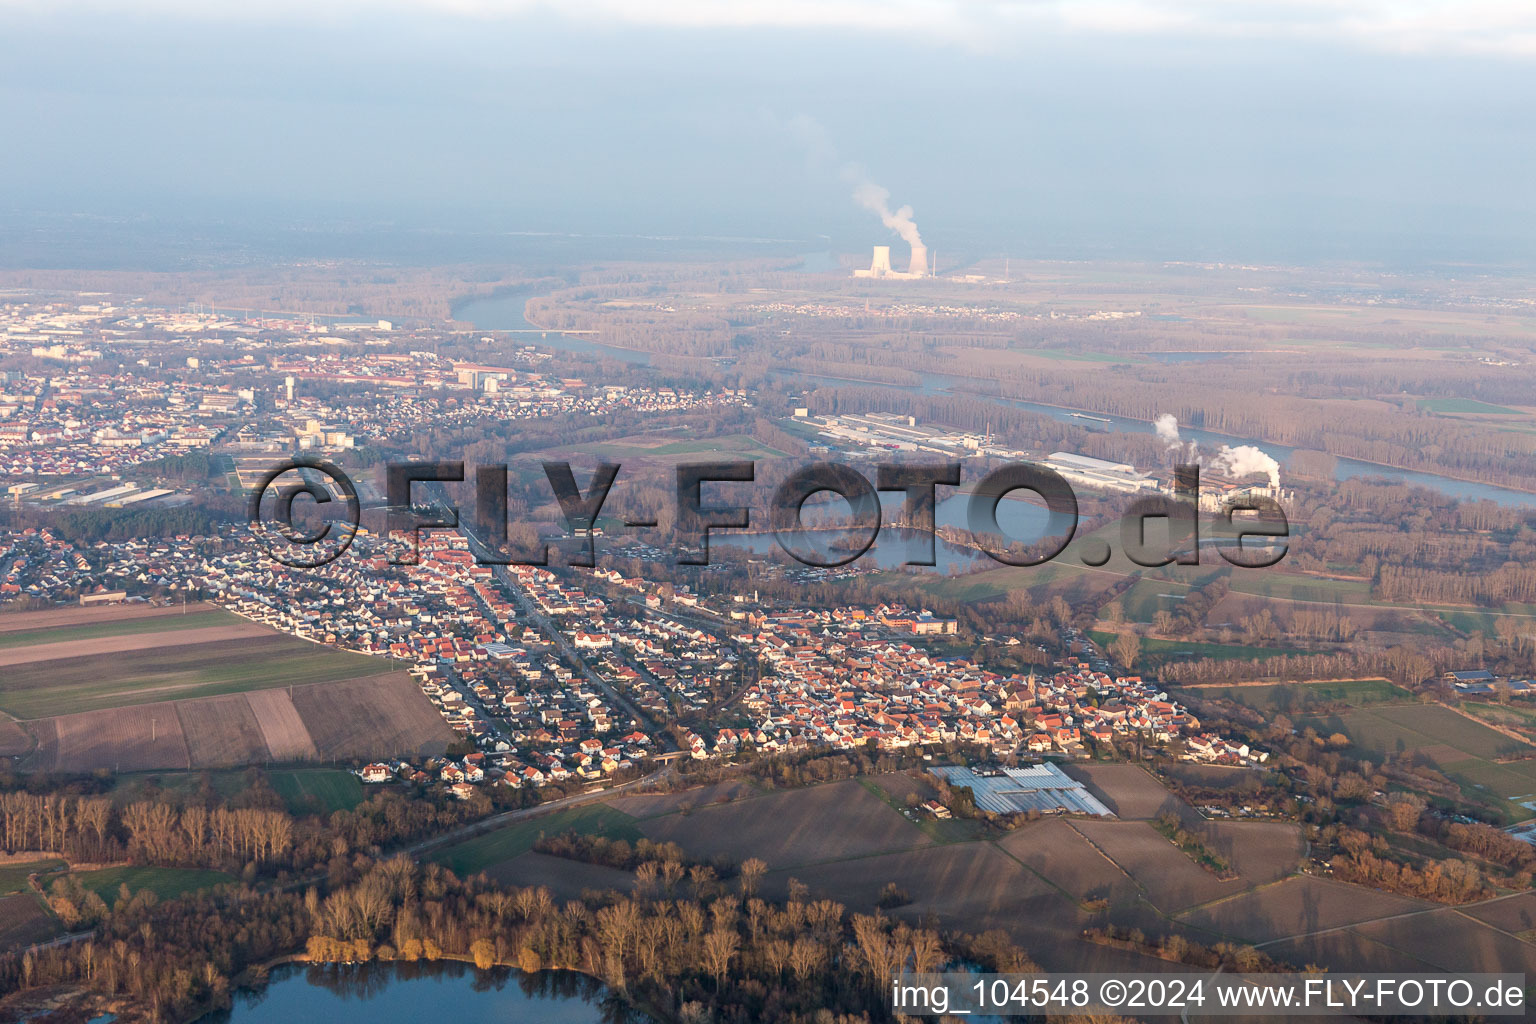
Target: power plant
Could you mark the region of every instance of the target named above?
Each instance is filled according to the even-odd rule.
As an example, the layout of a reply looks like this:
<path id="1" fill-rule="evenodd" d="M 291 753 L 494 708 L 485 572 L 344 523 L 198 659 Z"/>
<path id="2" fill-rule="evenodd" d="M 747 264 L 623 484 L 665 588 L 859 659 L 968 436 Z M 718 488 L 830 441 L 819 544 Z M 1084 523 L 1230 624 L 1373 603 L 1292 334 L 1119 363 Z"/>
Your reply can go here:
<path id="1" fill-rule="evenodd" d="M 893 212 L 888 205 L 889 193 L 885 188 L 864 180 L 854 191 L 854 198 L 861 205 L 878 215 L 885 226 L 908 243 L 911 248 L 911 258 L 907 272 L 896 272 L 890 264 L 890 246 L 874 246 L 872 264 L 868 270 L 854 270 L 855 277 L 903 280 L 919 279 L 930 276 L 927 248 L 923 243 L 914 220 L 912 206 L 904 205 Z"/>
<path id="2" fill-rule="evenodd" d="M 908 270 L 904 272 L 896 271 L 892 268 L 890 254 L 891 246 L 874 246 L 871 266 L 867 269 L 854 269 L 854 277 L 865 278 L 908 280 L 924 278 L 929 276 L 927 249 L 919 243 L 912 246 L 912 253 Z"/>

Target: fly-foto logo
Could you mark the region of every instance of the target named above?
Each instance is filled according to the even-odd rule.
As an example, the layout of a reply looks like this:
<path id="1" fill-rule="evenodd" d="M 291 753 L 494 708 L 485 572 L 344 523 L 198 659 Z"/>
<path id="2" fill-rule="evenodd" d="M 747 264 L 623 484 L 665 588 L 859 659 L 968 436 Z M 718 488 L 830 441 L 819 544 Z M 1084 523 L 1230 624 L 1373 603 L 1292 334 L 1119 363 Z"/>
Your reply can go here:
<path id="1" fill-rule="evenodd" d="M 937 488 L 962 485 L 959 463 L 878 465 L 874 482 L 851 466 L 819 461 L 792 472 L 773 490 L 767 521 L 781 549 L 805 566 L 829 568 L 850 564 L 871 550 L 882 528 L 881 491 L 902 493 L 902 526 L 917 533 L 919 545 L 905 565 L 935 566 Z M 1011 566 L 1036 566 L 1059 557 L 1073 540 L 1079 524 L 1079 503 L 1071 485 L 1055 469 L 1030 462 L 1013 462 L 990 471 L 968 491 L 964 518 L 973 544 L 994 561 Z M 330 462 L 292 459 L 267 472 L 248 502 L 249 521 L 274 559 L 298 569 L 324 565 L 347 551 L 362 522 L 357 489 L 345 472 Z M 1192 565 L 1200 562 L 1199 466 L 1178 465 L 1170 492 L 1138 498 L 1126 509 L 1120 523 L 1120 549 L 1136 566 Z M 688 463 L 676 466 L 674 531 L 678 565 L 708 565 L 711 532 L 753 528 L 752 508 L 742 503 L 705 504 L 704 486 L 724 491 L 756 482 L 756 465 L 749 461 Z M 385 527 L 389 537 L 406 542 L 406 552 L 390 555 L 395 564 L 415 564 L 420 530 L 460 528 L 459 508 L 444 500 L 436 513 L 416 506 L 414 486 L 465 482 L 463 461 L 409 461 L 386 466 Z M 1238 492 L 1223 501 L 1215 521 L 1227 543 L 1217 551 L 1230 564 L 1248 569 L 1276 565 L 1288 551 L 1289 523 L 1279 503 L 1264 493 Z M 548 544 L 539 542 L 532 551 L 508 551 L 508 466 L 478 464 L 473 472 L 475 559 L 482 564 L 549 565 Z M 591 567 L 596 564 L 595 528 L 621 468 L 613 463 L 599 464 L 583 492 L 568 462 L 543 462 L 543 473 L 568 527 L 584 547 L 568 564 Z M 1024 543 L 1008 536 L 998 522 L 1001 501 L 1021 490 L 1035 496 L 1049 512 L 1044 538 Z M 851 523 L 834 529 L 841 535 L 833 545 L 813 543 L 812 535 L 829 531 L 804 524 L 808 499 L 826 492 L 843 498 L 851 512 Z M 301 498 L 340 510 L 340 516 L 306 532 L 295 523 L 294 504 Z M 1112 554 L 1109 542 L 1096 534 L 1080 542 L 1077 556 L 1087 566 L 1106 565 Z M 1153 520 L 1166 521 L 1167 535 L 1160 543 L 1149 538 L 1147 526 Z M 656 528 L 656 520 L 623 521 L 624 528 Z"/>

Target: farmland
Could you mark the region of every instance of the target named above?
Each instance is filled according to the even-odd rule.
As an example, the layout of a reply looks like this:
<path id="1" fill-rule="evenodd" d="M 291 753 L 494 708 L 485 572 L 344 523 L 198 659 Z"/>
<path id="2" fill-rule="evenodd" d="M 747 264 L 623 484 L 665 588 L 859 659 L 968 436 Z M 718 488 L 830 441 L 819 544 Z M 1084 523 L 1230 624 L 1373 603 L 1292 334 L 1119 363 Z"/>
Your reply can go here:
<path id="1" fill-rule="evenodd" d="M 1104 899 L 1116 903 L 1133 900 L 1137 892 L 1136 884 L 1125 871 L 1108 858 L 1090 848 L 1080 833 L 1065 818 L 1039 822 L 1022 828 L 998 842 L 999 847 L 1033 872 L 1077 901 Z"/>
<path id="2" fill-rule="evenodd" d="M 718 855 L 758 856 L 775 869 L 798 867 L 813 863 L 863 857 L 930 844 L 931 840 L 908 819 L 858 783 L 849 780 L 805 790 L 783 791 L 694 810 L 690 813 L 651 818 L 639 823 L 644 834 L 652 840 L 677 842 L 692 856 L 706 859 Z"/>
<path id="3" fill-rule="evenodd" d="M 562 901 L 581 898 L 582 892 L 610 890 L 625 892 L 632 886 L 634 876 L 626 871 L 601 865 L 585 863 L 529 851 L 510 860 L 496 863 L 486 869 L 485 874 L 494 882 L 523 886 L 545 886 L 555 898 Z"/>
<path id="4" fill-rule="evenodd" d="M 292 702 L 320 757 L 369 758 L 403 754 L 440 753 L 454 734 L 412 681 L 402 672 L 391 673 L 293 689 Z"/>
<path id="5" fill-rule="evenodd" d="M 1216 902 L 1186 913 L 1182 919 L 1188 923 L 1221 934 L 1240 936 L 1254 942 L 1269 942 L 1317 931 L 1338 928 L 1431 907 L 1423 901 L 1311 876 L 1299 876 L 1265 888 Z"/>
<path id="6" fill-rule="evenodd" d="M 1138 765 L 1124 764 L 1072 765 L 1068 774 L 1082 781 L 1121 819 L 1132 820 L 1152 819 L 1169 810 L 1187 821 L 1195 817 L 1193 811 L 1156 778 Z"/>
<path id="7" fill-rule="evenodd" d="M 0 711 L 24 721 L 65 714 L 359 677 L 378 672 L 377 660 L 298 640 L 213 607 L 195 606 L 183 615 L 134 605 L 15 614 L 0 619 Z"/>
<path id="8" fill-rule="evenodd" d="M 864 858 L 832 861 L 800 870 L 771 872 L 764 884 L 770 895 L 783 896 L 791 875 L 809 886 L 813 895 L 834 899 L 856 907 L 873 907 L 882 889 L 891 882 L 910 894 L 913 903 L 900 909 L 901 915 L 916 917 L 930 911 L 948 925 L 978 930 L 1012 927 L 1027 919 L 1061 924 L 1074 919 L 1076 909 L 1048 884 L 991 844 L 933 846 Z"/>
<path id="9" fill-rule="evenodd" d="M 197 604 L 184 612 L 172 615 L 172 609 L 154 609 L 159 615 L 139 615 L 105 618 L 98 612 L 94 619 L 80 621 L 75 608 L 62 615 L 54 611 L 15 614 L 0 617 L 0 651 L 18 648 L 87 641 L 116 637 L 191 631 L 227 626 L 243 621 L 219 609 Z"/>
<path id="10" fill-rule="evenodd" d="M 404 673 L 388 673 L 369 677 L 265 691 L 86 712 L 29 723 L 39 743 L 25 766 L 37 770 L 89 770 L 109 768 L 121 771 L 181 770 L 322 758 L 362 758 L 441 752 L 453 735 L 431 705 Z"/>
<path id="11" fill-rule="evenodd" d="M 0 713 L 0 756 L 22 756 L 31 750 L 34 742 L 32 736 L 14 720 Z"/>
<path id="12" fill-rule="evenodd" d="M 1095 916 L 1133 926 L 1175 930 L 1206 943 L 1230 937 L 1216 927 L 1225 920 L 1200 915 L 1203 907 L 1287 888 L 1296 882 L 1303 847 L 1298 827 L 1279 822 L 1204 821 L 1145 770 L 1132 765 L 1092 765 L 1082 772 L 1096 792 L 1112 800 L 1133 820 L 1109 821 L 1052 817 L 990 840 L 974 822 L 953 822 L 966 832 L 938 839 L 896 808 L 909 792 L 925 794 L 926 779 L 907 775 L 889 775 L 765 793 L 734 782 L 666 795 L 631 795 L 613 800 L 626 814 L 596 805 L 527 821 L 441 851 L 434 859 L 464 873 L 482 871 L 511 885 L 545 884 L 565 898 L 589 888 L 628 889 L 632 875 L 528 852 L 539 834 L 575 830 L 633 840 L 639 835 L 676 842 L 695 859 L 761 857 L 769 866 L 762 888 L 767 896 L 786 896 L 793 878 L 817 897 L 835 899 L 858 911 L 872 910 L 887 883 L 906 891 L 911 901 L 889 912 L 912 921 L 931 913 L 943 926 L 978 930 L 995 927 L 1010 931 L 1046 967 L 1157 969 L 1138 955 L 1087 944 L 1078 937 Z M 1182 813 L 1209 847 L 1231 863 L 1240 877 L 1221 882 L 1162 837 L 1144 819 L 1172 808 Z M 1086 904 L 1103 899 L 1106 909 L 1093 911 Z M 1348 921 L 1375 919 L 1367 912 Z"/>
<path id="13" fill-rule="evenodd" d="M 54 637 L 49 635 L 52 630 L 80 630 L 73 636 L 116 635 L 121 629 L 131 632 L 141 627 L 124 625 L 130 623 L 150 624 L 145 620 L 153 620 L 151 631 L 173 629 L 172 622 L 180 620 L 193 620 L 207 612 L 217 612 L 221 621 L 228 621 L 228 614 L 207 604 L 196 603 L 188 605 L 158 606 L 125 604 L 64 607 L 34 611 L 10 612 L 0 616 L 0 643 L 6 646 L 36 642 L 25 635 L 33 634 L 45 642 L 69 637 Z"/>
<path id="14" fill-rule="evenodd" d="M 0 689 L 0 710 L 22 720 L 165 701 L 352 678 L 378 671 L 379 662 L 366 656 L 337 651 L 272 633 L 264 635 L 177 646 L 152 646 L 130 651 L 76 655 L 6 667 Z"/>
<path id="15" fill-rule="evenodd" d="M 747 783 L 739 780 L 722 782 L 673 793 L 649 794 L 632 794 L 616 797 L 608 801 L 609 805 L 638 819 L 653 817 L 717 803 L 723 803 L 756 794 L 759 790 Z"/>
<path id="16" fill-rule="evenodd" d="M 1089 846 L 1118 865 L 1143 891 L 1147 899 L 1162 911 L 1173 911 L 1235 893 L 1245 887 L 1244 879 L 1222 881 L 1196 863 L 1144 821 L 1071 821 L 1073 828 L 1086 839 Z"/>
<path id="17" fill-rule="evenodd" d="M 28 892 L 0 897 L 0 947 L 12 948 L 53 938 L 63 930 L 55 918 L 45 909 L 39 897 L 32 893 Z"/>

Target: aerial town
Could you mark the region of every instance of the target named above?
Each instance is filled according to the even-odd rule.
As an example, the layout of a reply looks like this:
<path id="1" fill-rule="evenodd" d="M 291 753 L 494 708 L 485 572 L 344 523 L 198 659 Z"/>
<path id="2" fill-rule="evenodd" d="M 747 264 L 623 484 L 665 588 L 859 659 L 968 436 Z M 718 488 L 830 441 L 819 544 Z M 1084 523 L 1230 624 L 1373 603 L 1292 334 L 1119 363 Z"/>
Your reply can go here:
<path id="1" fill-rule="evenodd" d="M 1483 1020 L 1529 1016 L 1536 943 L 1536 182 L 1529 169 L 1536 4 L 1331 3 L 484 2 L 194 4 L 121 0 L 8 0 L 0 8 L 9 147 L 0 178 L 0 1024 L 415 1024 L 443 1019 L 621 1024 L 901 1024 L 908 1021 Z"/>
<path id="2" fill-rule="evenodd" d="M 1536 693 L 1518 627 L 1502 619 L 1481 648 L 1465 637 L 1429 661 L 1405 653 L 1392 620 L 1363 645 L 1339 605 L 1312 599 L 1341 560 L 1312 529 L 1297 536 L 1299 572 L 1262 584 L 1305 599 L 1266 603 L 1258 583 L 1238 592 L 1222 567 L 1146 573 L 1122 560 L 1018 576 L 968 528 L 965 487 L 935 505 L 937 563 L 907 562 L 889 548 L 825 565 L 790 556 L 776 527 L 714 527 L 705 564 L 684 562 L 677 467 L 704 460 L 758 467 L 762 489 L 699 492 L 700 508 L 770 487 L 801 459 L 844 463 L 867 478 L 903 459 L 961 465 L 967 482 L 1018 461 L 1049 467 L 1078 493 L 1084 533 L 1116 539 L 1115 518 L 1134 503 L 1180 497 L 1174 463 L 1200 464 L 1198 510 L 1219 517 L 1231 501 L 1316 501 L 1317 481 L 1281 482 L 1280 463 L 1256 446 L 1203 439 L 1203 454 L 1170 415 L 1143 422 L 1077 409 L 1010 420 L 1007 408 L 956 398 L 900 413 L 874 389 L 825 390 L 767 375 L 750 383 L 723 359 L 704 367 L 593 356 L 557 332 L 490 333 L 456 321 L 322 317 L 59 299 L 0 308 L 0 663 L 0 751 L 13 775 L 123 793 L 122 833 L 138 843 L 140 807 L 174 787 L 232 787 L 315 828 L 402 829 L 392 842 L 469 877 L 482 867 L 537 881 L 518 858 L 596 858 L 630 867 L 664 847 L 614 809 L 666 805 L 669 815 L 711 814 L 716 800 L 745 814 L 780 788 L 839 806 L 751 848 L 740 825 L 668 833 L 669 871 L 710 892 L 709 872 L 743 874 L 756 855 L 783 872 L 774 844 L 801 833 L 851 843 L 877 811 L 957 857 L 1059 824 L 1065 852 L 1038 864 L 1049 879 L 1103 842 L 1130 877 L 1143 870 L 1103 827 L 1125 827 L 1208 886 L 1381 882 L 1399 897 L 1463 903 L 1518 891 L 1536 850 L 1518 704 Z M 1355 699 L 1385 702 L 1391 714 L 1497 715 L 1513 754 L 1477 768 L 1502 788 L 1485 792 L 1419 755 L 1360 751 L 1334 715 Z M 287 544 L 338 514 L 336 486 L 286 491 L 269 476 L 275 464 L 341 467 L 355 486 L 359 515 L 331 558 L 289 561 L 250 512 L 289 506 Z M 1050 925 L 1076 952 L 1122 942 L 1163 955 L 1131 928 L 1141 910 L 1110 889 L 1084 891 Z M 1228 827 L 1272 829 L 1282 874 L 1255 865 Z M 1427 845 L 1389 861 L 1360 837 L 1397 827 Z M 78 913 L 58 881 L 46 889 L 51 937 Z M 893 880 L 868 897 L 872 910 L 919 907 Z M 894 303 L 900 316 L 942 321 L 956 314 L 942 303 Z M 400 505 L 386 467 L 428 466 Z M 815 313 L 755 302 L 762 330 Z M 588 516 L 593 481 L 623 464 L 610 498 Z M 1465 848 L 1493 851 L 1470 873 L 1451 852 Z M 806 526 L 832 556 L 839 527 Z M 673 302 L 643 302 L 623 309 L 670 317 Z M 882 515 L 912 552 L 911 525 Z M 574 498 L 554 486 L 562 470 L 579 482 Z M 1507 522 L 1485 508 L 1467 526 Z M 1348 538 L 1357 520 L 1322 518 Z M 801 523 L 836 518 L 820 503 Z M 923 279 L 882 273 L 901 289 Z"/>
<path id="3" fill-rule="evenodd" d="M 380 537 L 365 532 L 349 555 L 317 572 L 288 569 L 240 540 L 244 527 L 226 525 L 205 536 L 67 543 L 44 527 L 9 533 L 0 549 L 0 601 L 142 600 L 146 590 L 206 598 L 255 623 L 405 667 L 450 728 L 474 746 L 473 760 L 434 767 L 444 784 L 538 787 L 549 781 L 628 778 L 658 757 L 721 758 L 825 748 L 921 749 L 958 741 L 989 749 L 1000 759 L 1077 757 L 1128 734 L 1179 745 L 1181 757 L 1217 763 L 1258 764 L 1267 755 L 1208 732 L 1154 682 L 1115 673 L 1089 639 L 1063 634 L 1054 645 L 1062 660 L 1026 674 L 996 672 L 962 655 L 928 649 L 956 634 L 955 620 L 885 604 L 818 609 L 706 597 L 604 568 L 589 572 L 478 564 L 463 533 L 425 532 L 415 564 L 392 565 Z M 215 311 L 23 304 L 5 307 L 4 344 L 38 362 L 35 372 L 7 372 L 0 400 L 0 478 L 18 508 L 173 508 L 192 500 L 181 488 L 156 486 L 133 469 L 193 449 L 220 453 L 231 476 L 248 487 L 276 452 L 398 447 L 425 426 L 628 412 L 641 415 L 748 403 L 745 392 L 588 384 L 547 373 L 548 354 L 527 345 L 512 366 L 440 358 L 388 321 L 319 323 Z M 823 426 L 833 439 L 916 433 L 885 418 L 842 417 Z M 1063 453 L 1055 461 L 1110 489 L 1137 478 L 1127 467 L 1103 471 Z M 976 441 L 942 436 L 935 450 L 962 451 Z M 413 777 L 423 766 L 401 760 L 389 772 Z M 164 365 L 163 351 L 198 352 Z M 107 358 L 124 369 L 92 370 Z"/>

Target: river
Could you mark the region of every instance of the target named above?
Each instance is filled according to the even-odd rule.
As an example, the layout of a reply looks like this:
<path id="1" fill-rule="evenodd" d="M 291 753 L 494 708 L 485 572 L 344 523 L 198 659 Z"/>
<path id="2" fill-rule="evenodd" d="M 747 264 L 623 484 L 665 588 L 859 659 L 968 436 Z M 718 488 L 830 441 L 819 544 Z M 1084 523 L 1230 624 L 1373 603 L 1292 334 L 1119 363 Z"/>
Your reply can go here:
<path id="1" fill-rule="evenodd" d="M 568 352 L 598 353 L 642 366 L 650 361 L 645 353 L 605 346 L 578 336 L 540 331 L 524 318 L 524 304 L 535 292 L 531 289 L 521 289 L 488 297 L 467 299 L 453 306 L 453 318 L 473 323 L 480 330 L 539 332 L 524 335 L 529 343 Z M 1437 492 L 1464 501 L 1488 500 L 1505 506 L 1536 507 L 1536 494 L 1424 472 L 1391 467 L 1337 456 L 1335 478 L 1341 481 L 1357 477 L 1376 477 Z M 1077 410 L 993 396 L 972 396 L 1045 415 L 1062 422 L 1083 427 L 1133 433 L 1151 433 L 1151 424 L 1137 419 L 1090 412 L 1094 419 L 1073 415 Z M 1181 437 L 1199 443 L 1208 453 L 1223 445 L 1251 444 L 1282 463 L 1298 449 L 1270 442 L 1235 437 L 1181 425 Z M 920 373 L 918 383 L 904 389 L 927 395 L 966 391 L 979 385 L 974 379 L 939 373 Z M 835 385 L 901 386 L 851 381 L 793 371 L 780 371 L 783 376 Z"/>
<path id="2" fill-rule="evenodd" d="M 201 1024 L 289 1024 L 300 1021 L 322 1021 L 328 1024 L 416 1024 L 423 1021 L 537 1021 L 543 1024 L 645 1024 L 651 1020 L 613 999 L 599 981 L 573 972 L 547 971 L 529 975 L 506 967 L 483 971 L 455 960 L 430 963 L 369 963 L 358 965 L 285 965 L 272 971 L 269 983 L 258 992 L 237 993 L 232 1009 L 203 1017 Z"/>
<path id="3" fill-rule="evenodd" d="M 585 335 L 572 335 L 554 331 L 545 331 L 527 320 L 525 314 L 526 301 L 536 295 L 536 289 L 520 288 L 482 297 L 469 298 L 453 303 L 450 310 L 453 319 L 474 324 L 477 330 L 510 332 L 524 343 L 565 352 L 603 355 L 637 365 L 649 365 L 650 357 L 647 353 L 601 345 L 588 340 Z"/>

